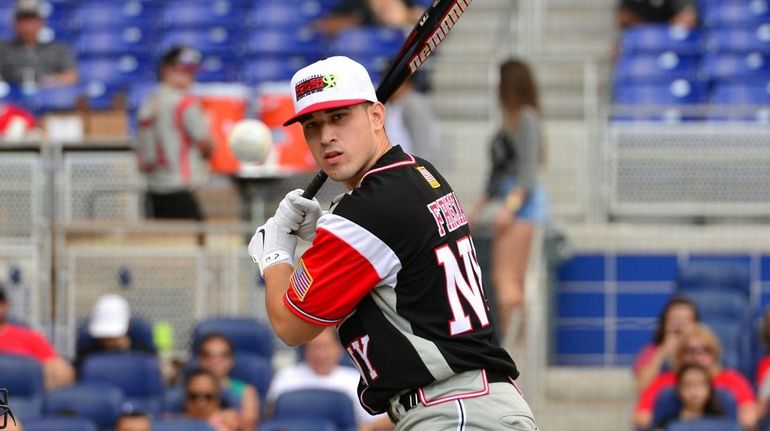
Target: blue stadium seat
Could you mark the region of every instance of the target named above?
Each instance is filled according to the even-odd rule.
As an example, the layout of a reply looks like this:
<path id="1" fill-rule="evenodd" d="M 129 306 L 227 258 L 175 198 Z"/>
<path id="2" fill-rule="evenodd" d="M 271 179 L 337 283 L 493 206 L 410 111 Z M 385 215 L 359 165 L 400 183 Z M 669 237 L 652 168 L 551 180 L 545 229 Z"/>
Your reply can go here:
<path id="1" fill-rule="evenodd" d="M 152 425 L 152 430 L 155 431 L 216 431 L 207 423 L 202 421 L 189 419 L 168 419 L 170 420 L 154 421 Z"/>
<path id="2" fill-rule="evenodd" d="M 129 87 L 128 96 L 128 109 L 133 110 L 138 109 L 142 102 L 149 97 L 157 86 L 157 82 L 144 81 L 142 82 L 136 82 Z"/>
<path id="3" fill-rule="evenodd" d="M 681 403 L 678 398 L 674 387 L 661 390 L 655 401 L 653 412 L 653 427 L 657 428 L 663 421 L 678 417 L 678 414 L 681 408 Z M 737 417 L 737 403 L 731 392 L 717 388 L 715 392 L 719 402 L 723 409 L 727 417 L 733 420 Z"/>
<path id="4" fill-rule="evenodd" d="M 121 413 L 124 401 L 123 391 L 115 385 L 104 383 L 81 383 L 70 387 L 46 393 L 45 412 L 47 416 L 77 416 L 86 418 L 101 428 L 111 428 L 117 418 Z M 116 368 L 115 372 L 119 372 Z"/>
<path id="5" fill-rule="evenodd" d="M 222 26 L 215 26 L 204 31 L 196 29 L 176 29 L 170 30 L 161 35 L 160 40 L 160 50 L 164 51 L 176 45 L 186 45 L 192 47 L 206 53 L 217 53 L 232 54 L 239 42 L 235 33 L 227 28 Z"/>
<path id="6" fill-rule="evenodd" d="M 741 431 L 743 428 L 737 424 L 735 420 L 714 418 L 709 418 L 705 419 L 702 419 L 686 421 L 677 421 L 670 423 L 666 430 L 667 431 Z"/>
<path id="7" fill-rule="evenodd" d="M 126 402 L 138 409 L 154 414 L 161 412 L 163 399 L 163 384 L 157 357 L 144 352 L 120 352 L 118 353 L 101 353 L 88 356 L 82 366 L 80 380 L 84 382 L 103 382 L 113 384 L 121 388 L 125 395 Z"/>
<path id="8" fill-rule="evenodd" d="M 247 34 L 242 45 L 241 50 L 248 55 L 252 56 L 293 55 L 302 55 L 314 60 L 320 59 L 326 56 L 327 50 L 327 43 L 323 35 L 307 28 L 296 29 L 292 28 L 284 29 L 273 28 L 271 29 L 255 29 Z"/>
<path id="9" fill-rule="evenodd" d="M 274 419 L 315 419 L 331 421 L 341 430 L 355 429 L 355 416 L 352 401 L 345 393 L 337 391 L 321 389 L 304 389 L 283 393 L 275 400 L 274 413 Z"/>
<path id="10" fill-rule="evenodd" d="M 155 347 L 153 336 L 153 331 L 151 323 L 147 320 L 138 316 L 132 316 L 129 322 L 128 335 L 134 345 L 141 345 L 150 348 Z M 88 332 L 88 326 L 91 318 L 86 318 L 79 324 L 78 329 L 76 343 L 76 350 L 79 351 L 97 342 Z"/>
<path id="11" fill-rule="evenodd" d="M 245 62 L 242 78 L 247 84 L 259 84 L 264 82 L 279 81 L 290 81 L 295 72 L 301 68 L 309 64 L 308 60 L 300 56 L 293 56 L 288 58 L 276 57 L 272 57 L 256 58 Z"/>
<path id="12" fill-rule="evenodd" d="M 151 63 L 148 57 L 142 57 L 131 55 L 125 55 L 115 58 L 84 59 L 79 61 L 78 68 L 80 74 L 81 82 L 87 84 L 94 81 L 102 82 L 108 85 L 127 87 L 131 83 L 151 78 L 150 72 L 151 68 Z"/>
<path id="13" fill-rule="evenodd" d="M 326 421 L 315 419 L 310 420 L 306 419 L 274 419 L 262 422 L 258 427 L 258 431 L 338 431 L 338 429 L 334 423 L 330 421 Z"/>
<path id="14" fill-rule="evenodd" d="M 665 83 L 680 79 L 687 80 L 693 82 L 697 80 L 697 72 L 698 56 L 680 55 L 669 50 L 659 54 L 645 54 L 624 56 L 620 59 L 615 68 L 614 81 L 616 85 L 624 85 L 630 83 L 645 83 L 649 84 L 658 83 Z"/>
<path id="15" fill-rule="evenodd" d="M 237 80 L 242 67 L 241 58 L 237 55 L 233 53 L 211 53 L 203 52 L 201 65 L 196 75 L 196 80 L 200 82 L 232 82 Z"/>
<path id="16" fill-rule="evenodd" d="M 1 386 L 7 389 L 8 401 L 9 406 L 18 420 L 24 421 L 41 416 L 44 403 L 44 385 L 42 367 L 36 359 L 28 357 L 11 355 L 0 355 L 0 374 L 2 381 Z"/>
<path id="17" fill-rule="evenodd" d="M 86 418 L 76 417 L 42 417 L 23 422 L 24 431 L 98 431 L 97 425 L 92 421 Z"/>
<path id="18" fill-rule="evenodd" d="M 260 355 L 241 352 L 235 354 L 235 361 L 233 369 L 231 373 L 232 377 L 246 382 L 255 386 L 261 399 L 265 399 L 272 377 L 272 368 L 270 360 Z"/>
<path id="19" fill-rule="evenodd" d="M 683 293 L 688 298 L 693 301 L 696 305 L 702 320 L 714 319 L 748 323 L 748 319 L 751 309 L 748 298 L 728 292 L 711 290 L 696 290 Z"/>
<path id="20" fill-rule="evenodd" d="M 696 112 L 687 112 L 686 106 L 701 103 L 704 99 L 705 86 L 701 83 L 680 79 L 669 83 L 657 84 L 635 84 L 617 85 L 613 99 L 614 106 L 612 120 L 617 121 L 660 121 L 673 122 L 694 120 L 699 118 Z"/>
<path id="21" fill-rule="evenodd" d="M 712 104 L 708 117 L 711 121 L 740 121 L 755 122 L 765 124 L 770 123 L 770 82 L 763 84 L 742 84 L 729 81 L 725 83 L 717 82 L 712 91 L 708 101 Z"/>
<path id="22" fill-rule="evenodd" d="M 752 345 L 753 333 L 750 326 L 741 320 L 736 321 L 716 318 L 702 319 L 706 325 L 712 329 L 719 339 L 722 345 L 722 364 L 726 367 L 735 369 L 747 376 L 753 375 L 755 357 Z"/>
<path id="23" fill-rule="evenodd" d="M 192 351 L 197 352 L 201 338 L 208 334 L 218 333 L 227 337 L 233 345 L 235 353 L 252 353 L 268 359 L 272 357 L 274 336 L 272 331 L 268 324 L 255 318 L 243 317 L 214 317 L 200 321 L 195 327 L 192 336 Z"/>
<path id="24" fill-rule="evenodd" d="M 36 113 L 44 113 L 54 111 L 73 110 L 76 106 L 78 100 L 84 93 L 82 86 L 78 85 L 72 85 L 70 86 L 42 87 L 38 89 L 36 97 L 37 101 L 36 108 Z"/>
<path id="25" fill-rule="evenodd" d="M 387 56 L 392 57 L 397 53 L 403 43 L 404 37 L 401 29 L 395 29 L 379 27 L 360 27 L 341 31 L 331 43 L 330 51 L 330 55 L 344 55 L 352 57 L 371 56 Z"/>
<path id="26" fill-rule="evenodd" d="M 716 29 L 708 33 L 706 37 L 706 47 L 710 52 L 731 53 L 743 53 L 758 52 L 762 54 L 770 54 L 770 23 L 763 24 L 756 28 L 748 29 L 738 29 L 730 28 Z"/>
<path id="27" fill-rule="evenodd" d="M 140 56 L 148 56 L 152 54 L 155 42 L 150 34 L 137 27 L 130 27 L 118 31 L 112 30 L 108 30 L 86 31 L 81 33 L 77 41 L 74 45 L 74 49 L 79 58 L 89 57 L 131 55 Z"/>
<path id="28" fill-rule="evenodd" d="M 703 13 L 703 23 L 708 27 L 754 27 L 766 22 L 770 22 L 770 9 L 766 0 L 758 0 L 746 1 L 731 0 L 727 1 L 712 2 Z"/>
<path id="29" fill-rule="evenodd" d="M 679 293 L 686 294 L 690 292 L 703 291 L 731 292 L 746 298 L 750 298 L 750 285 L 751 281 L 748 266 L 744 264 L 721 261 L 717 258 L 707 259 L 691 262 L 679 268 L 676 277 L 676 289 Z"/>
<path id="30" fill-rule="evenodd" d="M 671 26 L 663 24 L 645 24 L 631 27 L 623 32 L 621 40 L 621 51 L 624 55 L 646 53 L 658 53 L 666 51 L 671 51 L 679 54 L 692 55 L 699 54 L 701 47 L 701 33 L 697 30 L 691 30 L 685 27 L 679 26 Z"/>
<path id="31" fill-rule="evenodd" d="M 204 28 L 214 26 L 224 26 L 233 30 L 238 29 L 244 24 L 245 11 L 238 4 L 227 0 L 215 0 L 207 2 L 199 2 L 184 0 L 168 0 L 162 9 L 161 14 L 161 26 L 169 28 Z"/>
<path id="32" fill-rule="evenodd" d="M 325 11 L 318 2 L 312 1 L 295 2 L 275 1 L 266 1 L 257 5 L 249 11 L 246 18 L 246 22 L 249 27 L 256 28 L 300 28 L 306 26 L 316 19 L 320 18 Z"/>
<path id="33" fill-rule="evenodd" d="M 122 30 L 128 28 L 138 28 L 146 32 L 152 30 L 157 25 L 158 9 L 147 3 L 135 0 L 130 0 L 125 2 L 119 7 L 112 3 L 94 1 L 82 3 L 76 7 L 73 13 L 73 26 L 85 31 L 102 30 Z"/>

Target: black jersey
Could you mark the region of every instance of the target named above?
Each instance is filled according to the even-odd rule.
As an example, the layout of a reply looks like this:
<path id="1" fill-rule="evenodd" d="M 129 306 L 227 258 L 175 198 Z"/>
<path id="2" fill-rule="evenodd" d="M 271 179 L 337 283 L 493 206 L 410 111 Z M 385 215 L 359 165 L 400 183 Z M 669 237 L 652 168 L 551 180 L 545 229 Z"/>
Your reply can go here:
<path id="1" fill-rule="evenodd" d="M 398 146 L 386 152 L 362 179 L 358 187 L 341 198 L 332 211 L 319 219 L 316 238 L 296 266 L 284 302 L 298 316 L 314 324 L 338 325 L 341 341 L 361 373 L 359 392 L 361 404 L 372 413 L 385 412 L 390 398 L 407 389 L 416 389 L 463 371 L 484 369 L 516 378 L 518 373 L 510 356 L 498 344 L 493 328 L 487 300 L 481 284 L 481 273 L 465 215 L 457 198 L 446 180 L 427 162 L 404 153 Z"/>

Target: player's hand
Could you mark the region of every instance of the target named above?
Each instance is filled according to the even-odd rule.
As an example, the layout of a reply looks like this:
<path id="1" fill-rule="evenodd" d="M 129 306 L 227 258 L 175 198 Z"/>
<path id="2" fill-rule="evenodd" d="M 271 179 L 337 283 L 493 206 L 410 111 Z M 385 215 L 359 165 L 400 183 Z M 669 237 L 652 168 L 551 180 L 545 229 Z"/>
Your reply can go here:
<path id="1" fill-rule="evenodd" d="M 290 227 L 279 222 L 275 217 L 271 217 L 266 223 L 258 228 L 251 239 L 248 248 L 249 253 L 253 261 L 259 265 L 261 275 L 264 275 L 264 270 L 273 265 L 283 262 L 293 264 L 295 250 L 297 241 L 297 237 L 291 233 Z"/>
<path id="2" fill-rule="evenodd" d="M 323 212 L 319 203 L 315 198 L 311 200 L 302 197 L 303 190 L 299 189 L 289 192 L 281 202 L 276 213 L 276 218 L 287 224 L 295 235 L 307 241 L 312 241 L 315 236 L 317 223 Z"/>

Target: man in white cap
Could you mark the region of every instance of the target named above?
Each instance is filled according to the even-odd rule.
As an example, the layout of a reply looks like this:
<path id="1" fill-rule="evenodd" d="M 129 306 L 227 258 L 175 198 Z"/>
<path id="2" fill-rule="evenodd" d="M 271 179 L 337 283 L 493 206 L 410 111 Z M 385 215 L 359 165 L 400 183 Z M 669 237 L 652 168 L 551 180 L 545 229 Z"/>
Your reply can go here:
<path id="1" fill-rule="evenodd" d="M 129 335 L 129 330 L 131 319 L 131 313 L 129 304 L 125 298 L 117 294 L 104 294 L 98 298 L 94 306 L 87 328 L 88 334 L 95 339 L 95 342 L 78 345 L 75 364 L 78 370 L 87 356 L 98 352 L 117 351 L 143 351 L 155 354 L 155 348 L 132 340 Z"/>
<path id="2" fill-rule="evenodd" d="M 532 413 L 514 381 L 519 374 L 512 359 L 497 341 L 467 220 L 459 202 L 448 183 L 430 163 L 405 153 L 397 146 L 391 146 L 384 127 L 386 113 L 363 66 L 345 57 L 330 57 L 299 70 L 292 79 L 295 113 L 285 124 L 300 123 L 314 159 L 332 180 L 343 183 L 349 191 L 335 200 L 329 213 L 323 213 L 317 201 L 301 198 L 301 189 L 289 193 L 271 218 L 256 231 L 248 248 L 265 279 L 267 312 L 276 334 L 291 346 L 311 340 L 326 327 L 336 325 L 344 348 L 362 374 L 358 389 L 360 404 L 371 414 L 387 412 L 398 430 L 537 430 Z M 295 264 L 297 236 L 313 243 Z"/>

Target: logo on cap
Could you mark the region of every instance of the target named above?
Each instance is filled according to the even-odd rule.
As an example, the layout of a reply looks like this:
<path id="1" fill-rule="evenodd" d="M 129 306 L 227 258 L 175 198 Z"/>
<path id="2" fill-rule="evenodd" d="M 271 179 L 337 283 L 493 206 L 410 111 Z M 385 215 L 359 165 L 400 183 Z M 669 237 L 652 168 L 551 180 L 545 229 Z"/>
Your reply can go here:
<path id="1" fill-rule="evenodd" d="M 312 76 L 296 84 L 295 88 L 296 100 L 298 101 L 307 96 L 324 90 L 328 88 L 337 88 L 337 75 L 333 74 L 323 75 L 324 76 L 318 75 Z"/>

